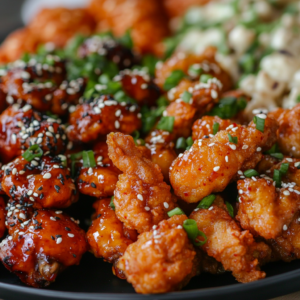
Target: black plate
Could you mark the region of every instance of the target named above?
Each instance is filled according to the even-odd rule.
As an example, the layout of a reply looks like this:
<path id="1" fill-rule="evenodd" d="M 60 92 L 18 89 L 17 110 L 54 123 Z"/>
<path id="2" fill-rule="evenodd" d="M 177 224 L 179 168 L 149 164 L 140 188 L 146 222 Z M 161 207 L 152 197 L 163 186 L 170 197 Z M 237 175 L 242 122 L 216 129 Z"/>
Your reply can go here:
<path id="1" fill-rule="evenodd" d="M 169 294 L 144 296 L 135 294 L 134 290 L 130 284 L 113 276 L 110 264 L 104 262 L 100 259 L 96 259 L 92 254 L 88 253 L 84 256 L 79 266 L 74 266 L 68 269 L 58 277 L 56 282 L 46 289 L 36 289 L 27 287 L 19 281 L 17 277 L 9 272 L 0 264 L 0 298 L 7 300 L 24 300 L 28 299 L 32 300 L 49 299 L 57 300 L 70 299 L 93 300 L 134 300 L 138 299 L 169 300 L 185 299 L 218 300 L 230 299 L 231 300 L 265 300 L 300 290 L 300 261 L 296 261 L 289 264 L 281 262 L 269 264 L 264 269 L 269 277 L 260 281 L 247 284 L 238 284 L 230 273 L 218 276 L 214 276 L 209 274 L 203 274 L 194 278 L 183 291 Z M 21 23 L 18 11 L 23 0 L 0 0 L 0 40 L 7 34 L 21 25 Z M 92 200 L 87 198 L 74 205 L 68 210 L 70 214 L 76 218 L 81 220 L 82 227 L 87 228 L 87 222 L 92 212 Z"/>

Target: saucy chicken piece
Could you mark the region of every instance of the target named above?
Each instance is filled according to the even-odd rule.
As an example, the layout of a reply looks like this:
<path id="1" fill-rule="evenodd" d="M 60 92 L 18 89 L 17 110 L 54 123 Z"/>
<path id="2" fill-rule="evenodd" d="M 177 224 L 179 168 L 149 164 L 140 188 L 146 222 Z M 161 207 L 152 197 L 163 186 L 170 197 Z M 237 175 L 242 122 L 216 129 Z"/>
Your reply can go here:
<path id="1" fill-rule="evenodd" d="M 40 210 L 36 210 L 30 218 L 28 219 L 24 228 L 16 229 L 6 238 L 1 242 L 0 253 L 0 258 L 6 268 L 17 275 L 25 284 L 35 287 L 44 287 L 55 281 L 58 274 L 66 268 L 72 265 L 78 265 L 83 254 L 87 251 L 88 247 L 85 238 L 85 233 L 71 218 L 60 211 Z"/>
<path id="2" fill-rule="evenodd" d="M 6 163 L 10 161 L 14 158 L 19 155 L 32 145 L 37 144 L 45 152 L 50 151 L 53 155 L 64 153 L 67 145 L 67 138 L 64 127 L 59 119 L 54 119 L 46 115 L 43 115 L 33 110 L 31 106 L 28 104 L 22 107 L 18 104 L 14 104 L 5 110 L 0 116 L 0 155 L 3 162 Z"/>
<path id="3" fill-rule="evenodd" d="M 78 196 L 74 182 L 71 178 L 69 170 L 63 165 L 66 161 L 66 157 L 62 155 L 53 157 L 47 156 L 37 157 L 29 162 L 21 156 L 10 163 L 2 167 L 1 173 L 2 177 L 1 188 L 10 198 L 17 200 L 24 200 L 27 202 L 34 204 L 34 207 L 39 208 L 64 208 L 69 206 L 78 200 Z"/>
<path id="4" fill-rule="evenodd" d="M 275 111 L 268 114 L 269 116 L 273 117 L 277 120 L 279 124 L 278 135 L 278 144 L 280 149 L 283 154 L 294 157 L 300 158 L 300 103 L 290 110 L 279 109 Z"/>
<path id="5" fill-rule="evenodd" d="M 70 9 L 62 7 L 55 8 L 45 8 L 38 13 L 31 21 L 28 26 L 31 34 L 38 40 L 39 44 L 52 43 L 57 47 L 64 47 L 71 38 L 76 34 L 90 35 L 94 32 L 96 25 L 95 21 L 86 9 L 77 8 L 75 9 Z"/>
<path id="6" fill-rule="evenodd" d="M 252 235 L 249 231 L 243 231 L 235 221 L 224 208 L 214 204 L 208 209 L 202 209 L 194 211 L 189 218 L 195 220 L 200 231 L 204 232 L 207 238 L 207 242 L 201 248 L 210 256 L 214 257 L 217 261 L 221 262 L 225 270 L 231 271 L 236 280 L 243 283 L 250 282 L 264 278 L 266 274 L 260 270 L 259 260 L 270 256 L 271 254 L 270 248 L 264 243 L 256 243 Z"/>
<path id="7" fill-rule="evenodd" d="M 186 1 L 178 0 L 163 0 L 163 3 L 168 15 L 170 18 L 177 17 L 184 15 L 187 10 L 191 7 L 195 6 L 207 4 L 208 0 L 184 0 Z"/>
<path id="8" fill-rule="evenodd" d="M 118 177 L 121 173 L 118 168 L 114 166 L 108 155 L 108 147 L 106 142 L 98 142 L 93 148 L 94 156 L 97 166 L 93 168 L 83 167 L 81 164 L 79 175 L 76 180 L 77 187 L 80 193 L 98 198 L 101 197 L 113 196 L 117 181 L 118 181 Z"/>
<path id="9" fill-rule="evenodd" d="M 92 224 L 89 229 L 87 233 L 87 240 L 92 252 L 96 257 L 101 258 L 115 265 L 118 261 L 121 256 L 123 256 L 128 246 L 137 240 L 137 232 L 134 230 L 127 229 L 124 225 L 116 216 L 114 209 L 110 205 L 111 198 L 108 199 L 98 200 L 93 204 L 95 211 L 95 217 Z M 119 277 L 124 279 L 124 274 L 121 272 L 115 272 Z"/>
<path id="10" fill-rule="evenodd" d="M 246 179 L 238 181 L 239 199 L 239 206 L 238 213 L 236 218 L 240 223 L 243 229 L 248 230 L 255 236 L 260 236 L 266 239 L 273 239 L 281 235 L 283 231 L 292 221 L 295 214 L 298 210 L 300 202 L 300 188 L 294 186 L 292 187 L 286 186 L 277 191 L 273 180 L 267 177 L 263 178 Z"/>
<path id="11" fill-rule="evenodd" d="M 171 210 L 175 207 L 174 200 L 171 193 L 170 188 L 163 180 L 163 176 L 159 167 L 148 159 L 144 157 L 136 146 L 132 137 L 119 133 L 112 133 L 108 135 L 107 142 L 109 151 L 109 155 L 115 166 L 119 168 L 123 173 L 119 178 L 115 192 L 114 202 L 116 214 L 118 218 L 127 228 L 136 230 L 140 233 L 151 230 L 152 226 L 157 224 L 164 219 L 168 218 L 167 212 Z"/>
<path id="12" fill-rule="evenodd" d="M 131 29 L 131 36 L 133 40 L 135 50 L 143 54 L 148 53 L 153 53 L 157 55 L 162 55 L 164 51 L 162 40 L 169 34 L 168 21 L 163 6 L 160 0 L 146 1 L 148 0 L 117 0 L 112 2 L 109 0 L 91 0 L 89 8 L 90 12 L 98 23 L 98 29 L 101 31 L 106 31 L 110 30 L 117 36 L 121 36 L 125 34 L 127 30 Z"/>
<path id="13" fill-rule="evenodd" d="M 76 142 L 93 142 L 102 136 L 104 136 L 111 132 L 119 131 L 126 134 L 130 134 L 141 127 L 141 115 L 135 105 L 131 105 L 124 102 L 119 103 L 113 99 L 107 96 L 102 96 L 97 98 L 88 103 L 77 105 L 74 112 L 70 113 L 69 122 L 70 125 L 67 130 L 69 139 Z"/>
<path id="14" fill-rule="evenodd" d="M 243 165 L 245 161 L 253 156 L 256 152 L 260 152 L 265 148 L 269 148 L 275 143 L 276 139 L 277 124 L 275 120 L 271 118 L 266 118 L 265 123 L 264 132 L 257 130 L 255 125 L 252 121 L 248 127 L 230 125 L 226 130 L 218 132 L 214 137 L 196 141 L 191 148 L 173 162 L 170 171 L 170 181 L 176 195 L 190 203 L 196 202 L 213 193 L 223 191 Z"/>
<path id="15" fill-rule="evenodd" d="M 192 129 L 192 137 L 194 141 L 200 139 L 202 139 L 206 137 L 212 137 L 213 133 L 213 127 L 215 123 L 219 124 L 217 132 L 220 131 L 224 130 L 232 124 L 231 120 L 222 119 L 217 116 L 205 116 L 200 119 L 194 122 Z"/>
<path id="16" fill-rule="evenodd" d="M 138 236 L 137 242 L 129 245 L 124 254 L 120 259 L 117 265 L 125 274 L 128 282 L 132 284 L 136 292 L 144 294 L 164 293 L 179 290 L 189 283 L 191 278 L 196 275 L 199 268 L 199 263 L 197 259 L 196 253 L 185 231 L 182 227 L 183 222 L 188 218 L 184 215 L 176 216 L 160 222 L 158 226 L 154 226 L 151 231 L 145 232 Z"/>

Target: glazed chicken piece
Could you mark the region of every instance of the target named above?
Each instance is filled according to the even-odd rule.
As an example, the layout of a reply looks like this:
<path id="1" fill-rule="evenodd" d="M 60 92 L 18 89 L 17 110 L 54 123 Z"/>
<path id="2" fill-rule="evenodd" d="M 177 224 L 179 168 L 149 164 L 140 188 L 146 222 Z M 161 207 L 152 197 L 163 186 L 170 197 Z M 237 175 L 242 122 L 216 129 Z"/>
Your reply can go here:
<path id="1" fill-rule="evenodd" d="M 174 135 L 166 131 L 155 129 L 145 138 L 146 146 L 151 150 L 151 159 L 153 163 L 157 164 L 160 168 L 166 182 L 169 182 L 169 169 L 174 160 L 178 157 L 174 149 L 175 147 L 174 141 L 175 137 Z"/>
<path id="2" fill-rule="evenodd" d="M 65 129 L 60 120 L 51 118 L 47 115 L 43 115 L 33 110 L 31 106 L 28 104 L 22 107 L 18 104 L 14 104 L 5 110 L 0 116 L 0 155 L 3 162 L 6 163 L 19 155 L 32 145 L 37 144 L 45 152 L 50 151 L 53 155 L 64 153 L 67 145 L 67 137 L 65 133 Z"/>
<path id="3" fill-rule="evenodd" d="M 294 157 L 300 158 L 300 103 L 290 110 L 285 110 L 280 108 L 273 112 L 269 113 L 269 117 L 273 117 L 279 122 L 278 139 L 278 144 L 280 149 L 283 154 Z"/>
<path id="4" fill-rule="evenodd" d="M 217 116 L 205 116 L 200 119 L 194 122 L 192 129 L 192 137 L 194 141 L 200 139 L 202 139 L 206 137 L 212 137 L 213 133 L 213 127 L 215 123 L 219 124 L 218 129 L 218 131 L 226 130 L 226 128 L 230 126 L 233 122 L 230 120 L 226 120 L 222 119 Z"/>
<path id="5" fill-rule="evenodd" d="M 219 192 L 223 191 L 243 165 L 246 160 L 250 158 L 257 152 L 270 148 L 275 143 L 276 139 L 277 124 L 275 120 L 271 118 L 266 118 L 265 123 L 264 132 L 257 130 L 255 125 L 252 121 L 248 127 L 231 125 L 227 130 L 220 131 L 212 138 L 201 140 L 197 140 L 189 150 L 175 160 L 172 165 L 170 171 L 170 181 L 176 195 L 190 203 L 194 203 L 215 192 Z M 233 142 L 236 138 L 236 144 Z"/>
<path id="6" fill-rule="evenodd" d="M 236 218 L 240 223 L 243 229 L 248 230 L 255 236 L 260 236 L 266 239 L 273 239 L 281 235 L 283 231 L 287 228 L 292 221 L 296 212 L 298 211 L 300 202 L 300 188 L 299 188 L 292 184 L 283 184 L 283 187 L 277 192 L 274 182 L 271 178 L 266 177 L 262 178 L 246 179 L 238 181 L 239 199 L 239 206 L 238 213 Z"/>
<path id="7" fill-rule="evenodd" d="M 111 199 L 104 199 L 102 200 L 97 200 L 93 205 L 95 212 L 94 220 L 87 233 L 87 240 L 91 250 L 96 257 L 105 259 L 104 260 L 114 264 L 114 270 L 116 275 L 120 278 L 125 279 L 123 272 L 118 269 L 115 266 L 121 256 L 123 256 L 128 246 L 137 240 L 137 232 L 134 230 L 127 229 L 122 222 L 118 220 L 114 211 L 110 204 Z"/>
<path id="8" fill-rule="evenodd" d="M 87 251 L 88 247 L 85 238 L 85 232 L 69 217 L 60 211 L 40 210 L 36 210 L 24 223 L 24 228 L 16 229 L 6 238 L 1 242 L 0 253 L 0 258 L 6 268 L 17 275 L 25 284 L 35 287 L 44 287 L 55 281 L 58 274 L 66 268 L 72 265 L 78 265 L 83 254 Z"/>
<path id="9" fill-rule="evenodd" d="M 76 180 L 76 184 L 80 193 L 98 198 L 103 197 L 113 196 L 117 181 L 118 181 L 118 177 L 121 173 L 118 168 L 114 166 L 108 155 L 108 148 L 106 142 L 98 142 L 93 148 L 94 155 L 97 166 L 93 168 L 83 167 L 82 163 L 80 168 L 79 175 Z"/>
<path id="10" fill-rule="evenodd" d="M 255 169 L 259 174 L 266 174 L 270 173 L 270 169 L 274 166 L 280 162 L 280 160 L 270 155 L 263 155 L 262 159 L 259 162 L 256 166 Z"/>
<path id="11" fill-rule="evenodd" d="M 1 173 L 2 180 L 1 183 L 1 190 L 14 200 L 23 200 L 33 204 L 35 208 L 64 208 L 69 206 L 78 200 L 78 195 L 73 181 L 71 178 L 69 170 L 64 165 L 66 162 L 66 157 L 62 155 L 53 157 L 51 156 L 41 156 L 29 161 L 21 156 L 2 168 Z"/>
<path id="12" fill-rule="evenodd" d="M 236 280 L 243 283 L 250 282 L 264 278 L 266 274 L 260 270 L 260 261 L 268 261 L 271 257 L 271 250 L 265 243 L 256 243 L 252 235 L 249 231 L 243 231 L 235 221 L 223 207 L 224 204 L 217 203 L 212 205 L 209 209 L 197 209 L 188 217 L 195 220 L 200 231 L 204 232 L 208 240 L 201 248 L 210 256 L 214 257 L 217 261 L 221 262 L 225 270 L 231 271 Z"/>
<path id="13" fill-rule="evenodd" d="M 125 274 L 128 282 L 132 284 L 136 292 L 145 294 L 164 293 L 179 290 L 189 283 L 191 278 L 197 274 L 199 267 L 199 263 L 197 259 L 196 253 L 185 231 L 182 227 L 183 222 L 188 218 L 184 215 L 174 216 L 167 220 L 162 221 L 150 231 L 142 233 L 138 238 L 137 242 L 129 245 L 124 254 L 119 261 L 117 265 Z"/>
<path id="14" fill-rule="evenodd" d="M 148 159 L 144 157 L 137 147 L 135 146 L 133 138 L 120 133 L 112 133 L 108 135 L 107 142 L 109 151 L 109 155 L 115 166 L 119 168 L 123 173 L 119 178 L 115 192 L 114 202 L 116 214 L 118 218 L 127 228 L 136 230 L 140 233 L 151 230 L 152 226 L 157 224 L 164 219 L 168 218 L 167 212 L 173 209 L 175 205 L 169 186 L 163 181 L 163 176 L 159 167 Z"/>
<path id="15" fill-rule="evenodd" d="M 188 77 L 189 75 L 192 80 L 186 80 L 183 84 L 178 86 L 178 92 L 175 87 L 173 91 L 171 89 L 169 93 L 173 94 L 173 97 L 168 97 L 172 100 L 176 100 L 182 92 L 195 85 L 200 83 L 199 82 L 199 78 L 201 74 L 208 74 L 217 79 L 221 82 L 222 86 L 221 85 L 222 92 L 229 90 L 232 86 L 232 81 L 230 77 L 218 64 L 215 59 L 216 52 L 216 48 L 212 47 L 208 47 L 202 54 L 198 55 L 190 54 L 186 54 L 181 52 L 175 53 L 168 59 L 163 63 L 156 65 L 156 82 L 162 90 L 166 80 L 171 74 L 173 71 L 180 70 L 184 72 Z M 190 67 L 194 66 L 195 69 L 203 71 L 196 74 L 190 71 Z M 198 81 L 193 84 L 193 80 Z"/>
<path id="16" fill-rule="evenodd" d="M 106 135 L 111 132 L 119 131 L 126 134 L 130 134 L 141 127 L 141 115 L 135 105 L 126 104 L 126 102 L 119 103 L 113 99 L 112 99 L 107 96 L 102 96 L 97 98 L 88 103 L 81 104 L 76 107 L 74 112 L 70 114 L 69 123 L 70 125 L 67 130 L 69 139 L 75 142 L 82 142 L 84 143 L 97 141 L 97 139 Z"/>
<path id="17" fill-rule="evenodd" d="M 148 53 L 153 53 L 157 55 L 162 55 L 164 51 L 162 41 L 169 33 L 167 17 L 164 12 L 163 6 L 160 0 L 146 1 L 148 0 L 119 0 L 112 2 L 109 0 L 92 0 L 90 3 L 89 10 L 98 23 L 98 30 L 105 31 L 111 30 L 116 36 L 123 36 L 130 28 L 135 50 L 143 54 Z"/>
<path id="18" fill-rule="evenodd" d="M 179 0 L 163 0 L 163 3 L 168 15 L 170 18 L 182 16 L 189 8 L 195 6 L 207 4 L 208 0 L 187 0 L 183 1 Z"/>

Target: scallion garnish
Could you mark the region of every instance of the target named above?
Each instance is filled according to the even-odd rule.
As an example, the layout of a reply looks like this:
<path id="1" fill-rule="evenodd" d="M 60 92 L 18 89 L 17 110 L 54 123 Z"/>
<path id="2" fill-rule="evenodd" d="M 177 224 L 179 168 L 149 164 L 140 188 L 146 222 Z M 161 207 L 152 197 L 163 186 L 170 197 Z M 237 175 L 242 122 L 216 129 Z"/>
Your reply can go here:
<path id="1" fill-rule="evenodd" d="M 200 203 L 198 204 L 197 208 L 203 209 L 207 209 L 211 206 L 214 201 L 216 197 L 214 194 L 212 194 L 202 199 Z"/>
<path id="2" fill-rule="evenodd" d="M 175 119 L 175 117 L 173 116 L 163 116 L 160 120 L 158 124 L 157 125 L 157 129 L 166 130 L 164 131 L 172 132 L 173 130 Z"/>
<path id="3" fill-rule="evenodd" d="M 112 196 L 111 199 L 109 206 L 114 210 L 115 210 L 115 206 L 113 200 L 114 200 L 114 196 Z"/>
<path id="4" fill-rule="evenodd" d="M 276 187 L 281 187 L 281 172 L 279 170 L 275 169 L 274 172 L 273 179 L 276 183 Z"/>
<path id="5" fill-rule="evenodd" d="M 284 157 L 285 156 L 281 153 L 271 153 L 270 155 L 273 157 L 278 158 L 276 159 L 282 160 Z"/>
<path id="6" fill-rule="evenodd" d="M 191 219 L 188 219 L 183 222 L 183 227 L 186 232 L 188 236 L 192 241 L 195 246 L 201 246 L 203 245 L 207 242 L 207 238 L 205 234 L 199 230 L 197 224 L 195 220 Z M 204 238 L 204 240 L 203 241 L 199 241 L 198 237 L 200 236 Z"/>
<path id="7" fill-rule="evenodd" d="M 216 122 L 213 124 L 213 134 L 215 135 L 219 130 L 220 124 Z"/>
<path id="8" fill-rule="evenodd" d="M 284 164 L 281 164 L 279 171 L 284 175 L 288 172 L 289 166 L 291 164 L 287 163 L 282 163 Z"/>
<path id="9" fill-rule="evenodd" d="M 248 169 L 250 170 L 246 170 L 244 173 L 244 176 L 248 178 L 250 178 L 254 176 L 259 176 L 259 174 L 256 170 L 252 169 Z"/>
<path id="10" fill-rule="evenodd" d="M 75 168 L 76 160 L 80 159 L 82 156 L 82 152 L 78 152 L 80 153 L 73 154 L 72 153 L 70 157 L 71 159 L 71 175 L 73 179 L 75 176 L 75 170 L 76 172 Z"/>
<path id="11" fill-rule="evenodd" d="M 237 144 L 238 142 L 238 137 L 236 137 L 230 136 L 232 135 L 228 133 L 229 142 L 232 143 Z"/>
<path id="12" fill-rule="evenodd" d="M 186 140 L 187 147 L 186 150 L 189 150 L 192 146 L 194 143 L 193 139 L 191 138 L 193 137 L 188 137 Z"/>
<path id="13" fill-rule="evenodd" d="M 184 72 L 181 70 L 174 70 L 167 78 L 165 82 L 163 87 L 165 91 L 168 91 L 173 88 L 177 86 L 179 83 L 185 76 Z"/>
<path id="14" fill-rule="evenodd" d="M 229 202 L 226 201 L 226 206 L 229 214 L 233 219 L 234 217 L 234 210 L 232 206 Z"/>
<path id="15" fill-rule="evenodd" d="M 83 151 L 82 153 L 83 163 L 83 167 L 88 168 L 92 168 L 96 167 L 96 162 L 94 156 L 94 152 L 91 150 L 87 151 Z"/>
<path id="16" fill-rule="evenodd" d="M 171 217 L 175 215 L 181 215 L 185 213 L 178 207 L 176 208 L 175 208 L 167 213 L 169 217 Z"/>
<path id="17" fill-rule="evenodd" d="M 181 98 L 185 103 L 189 103 L 192 97 L 192 94 L 190 92 L 186 91 L 182 94 Z"/>
<path id="18" fill-rule="evenodd" d="M 200 76 L 200 82 L 205 83 L 207 83 L 209 79 L 212 79 L 213 77 L 213 76 L 208 74 L 204 74 Z"/>
<path id="19" fill-rule="evenodd" d="M 183 137 L 181 137 L 177 139 L 176 144 L 176 149 L 186 149 L 187 145 L 186 144 L 186 139 Z"/>
<path id="20" fill-rule="evenodd" d="M 265 121 L 266 120 L 257 116 L 254 116 L 253 121 L 256 125 L 256 129 L 262 132 L 264 132 Z"/>
<path id="21" fill-rule="evenodd" d="M 33 145 L 25 151 L 22 155 L 22 157 L 26 160 L 30 162 L 31 161 L 35 158 L 37 157 L 41 157 L 43 154 L 43 150 L 39 147 L 40 146 L 36 144 L 34 145 Z"/>
<path id="22" fill-rule="evenodd" d="M 190 66 L 188 70 L 188 74 L 193 77 L 197 77 L 198 76 L 202 73 L 203 69 L 201 68 L 199 64 L 195 64 L 191 66 Z"/>

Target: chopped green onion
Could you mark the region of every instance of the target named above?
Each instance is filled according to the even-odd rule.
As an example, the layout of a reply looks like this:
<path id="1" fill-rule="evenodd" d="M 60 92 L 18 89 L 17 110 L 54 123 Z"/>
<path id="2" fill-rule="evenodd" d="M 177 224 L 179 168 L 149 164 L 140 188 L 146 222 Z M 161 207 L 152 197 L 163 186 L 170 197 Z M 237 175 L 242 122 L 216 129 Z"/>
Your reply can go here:
<path id="1" fill-rule="evenodd" d="M 281 164 L 279 171 L 284 175 L 288 172 L 289 166 L 291 164 L 287 163 L 282 163 L 284 164 Z"/>
<path id="2" fill-rule="evenodd" d="M 276 183 L 276 187 L 281 187 L 281 172 L 279 170 L 275 169 L 274 172 L 273 179 Z"/>
<path id="3" fill-rule="evenodd" d="M 202 199 L 200 203 L 198 204 L 197 208 L 204 209 L 208 209 L 212 204 L 216 198 L 217 197 L 213 194 L 210 195 Z"/>
<path id="4" fill-rule="evenodd" d="M 166 130 L 164 131 L 172 132 L 173 130 L 175 119 L 175 117 L 173 116 L 163 116 L 160 120 L 158 124 L 157 125 L 157 129 Z"/>
<path id="5" fill-rule="evenodd" d="M 229 142 L 232 143 L 237 144 L 238 142 L 238 137 L 233 137 L 228 133 Z"/>
<path id="6" fill-rule="evenodd" d="M 300 93 L 297 97 L 296 102 L 299 103 L 300 101 Z"/>
<path id="7" fill-rule="evenodd" d="M 88 168 L 92 168 L 96 167 L 96 164 L 94 156 L 94 152 L 91 150 L 87 151 L 83 151 L 82 153 L 83 163 L 83 167 Z"/>
<path id="8" fill-rule="evenodd" d="M 192 240 L 194 245 L 198 246 L 202 246 L 203 245 L 207 242 L 207 238 L 205 234 L 203 232 L 199 231 L 196 221 L 192 219 L 188 219 L 183 222 L 183 227 L 187 234 L 189 238 L 190 239 Z M 197 241 L 197 238 L 200 236 L 204 238 L 204 241 Z"/>
<path id="9" fill-rule="evenodd" d="M 190 92 L 186 91 L 182 94 L 181 98 L 184 102 L 189 103 L 192 97 L 192 94 Z"/>
<path id="10" fill-rule="evenodd" d="M 173 88 L 176 87 L 179 83 L 185 76 L 184 72 L 181 70 L 174 70 L 169 76 L 166 80 L 164 84 L 164 90 L 167 91 L 168 91 Z"/>
<path id="11" fill-rule="evenodd" d="M 176 208 L 175 208 L 167 213 L 169 217 L 171 217 L 175 215 L 179 215 L 186 214 L 178 207 Z"/>
<path id="12" fill-rule="evenodd" d="M 155 102 L 157 102 L 157 106 L 160 107 L 164 107 L 164 108 L 170 104 L 166 97 L 162 96 Z"/>
<path id="13" fill-rule="evenodd" d="M 75 168 L 76 160 L 80 159 L 82 156 L 82 152 L 78 152 L 80 153 L 73 154 L 72 153 L 70 157 L 71 159 L 71 175 L 73 179 L 75 176 L 75 170 L 76 172 Z"/>
<path id="14" fill-rule="evenodd" d="M 284 157 L 285 156 L 281 153 L 271 153 L 270 155 L 273 157 L 278 158 L 276 159 L 282 160 Z"/>
<path id="15" fill-rule="evenodd" d="M 188 72 L 189 75 L 193 77 L 196 77 L 200 75 L 203 71 L 203 70 L 200 66 L 199 64 L 193 64 L 193 65 L 189 67 Z"/>
<path id="16" fill-rule="evenodd" d="M 48 112 L 47 110 L 46 115 L 53 119 L 59 119 L 59 116 L 55 114 L 52 114 L 49 110 Z"/>
<path id="17" fill-rule="evenodd" d="M 126 30 L 125 34 L 119 39 L 120 43 L 124 46 L 131 49 L 132 47 L 133 49 L 133 42 L 131 36 L 131 29 L 127 29 L 129 30 Z"/>
<path id="18" fill-rule="evenodd" d="M 278 144 L 277 143 L 273 145 L 271 149 L 265 152 L 267 154 L 279 153 L 280 151 Z"/>
<path id="19" fill-rule="evenodd" d="M 115 206 L 113 200 L 114 200 L 114 196 L 112 196 L 111 199 L 109 206 L 114 210 L 115 210 Z"/>
<path id="20" fill-rule="evenodd" d="M 145 145 L 145 141 L 144 140 L 140 138 L 140 135 L 139 130 L 138 132 L 137 130 L 133 132 L 133 137 L 135 144 L 139 146 L 142 145 L 142 146 Z"/>
<path id="21" fill-rule="evenodd" d="M 213 127 L 213 134 L 215 135 L 219 130 L 220 124 L 218 122 L 214 122 Z"/>
<path id="22" fill-rule="evenodd" d="M 177 139 L 176 144 L 176 149 L 186 149 L 187 145 L 186 144 L 186 139 L 182 137 L 181 137 Z"/>
<path id="23" fill-rule="evenodd" d="M 246 170 L 244 173 L 244 176 L 248 178 L 250 178 L 254 176 L 259 176 L 259 174 L 256 170 L 252 169 L 248 169 L 250 170 Z"/>
<path id="24" fill-rule="evenodd" d="M 229 202 L 226 201 L 226 206 L 229 214 L 233 219 L 234 217 L 234 210 L 232 206 Z"/>
<path id="25" fill-rule="evenodd" d="M 22 157 L 26 160 L 30 162 L 31 161 L 35 158 L 37 157 L 41 157 L 43 154 L 43 150 L 39 147 L 40 146 L 36 144 L 34 145 L 33 145 L 25 151 L 22 155 Z"/>
<path id="26" fill-rule="evenodd" d="M 193 141 L 192 137 L 188 137 L 186 140 L 187 147 L 186 150 L 189 150 L 192 146 L 194 143 L 194 139 Z"/>
<path id="27" fill-rule="evenodd" d="M 200 76 L 200 82 L 205 83 L 207 83 L 209 79 L 212 79 L 213 77 L 213 76 L 208 74 L 204 74 Z"/>
<path id="28" fill-rule="evenodd" d="M 253 119 L 253 121 L 256 125 L 256 129 L 262 132 L 262 133 L 264 132 L 265 120 L 266 119 L 263 119 L 257 116 L 256 115 Z"/>

